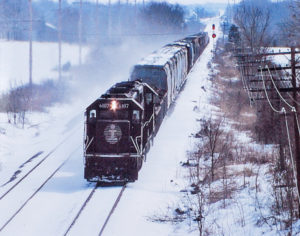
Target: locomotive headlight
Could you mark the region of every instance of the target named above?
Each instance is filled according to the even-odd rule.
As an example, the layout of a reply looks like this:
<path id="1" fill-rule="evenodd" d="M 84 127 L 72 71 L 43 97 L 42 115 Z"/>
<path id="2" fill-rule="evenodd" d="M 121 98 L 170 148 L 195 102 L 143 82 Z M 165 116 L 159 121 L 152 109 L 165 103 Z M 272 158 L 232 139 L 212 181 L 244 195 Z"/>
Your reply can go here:
<path id="1" fill-rule="evenodd" d="M 111 101 L 110 108 L 111 110 L 115 111 L 117 109 L 118 105 L 117 101 L 116 100 L 112 100 L 114 101 Z"/>

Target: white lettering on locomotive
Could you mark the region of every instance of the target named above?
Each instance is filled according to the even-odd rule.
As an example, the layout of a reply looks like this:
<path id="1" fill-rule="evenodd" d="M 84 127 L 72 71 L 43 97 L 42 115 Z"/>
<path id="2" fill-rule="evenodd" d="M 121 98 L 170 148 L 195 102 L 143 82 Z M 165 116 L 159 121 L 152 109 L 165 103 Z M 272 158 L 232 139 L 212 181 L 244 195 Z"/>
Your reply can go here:
<path id="1" fill-rule="evenodd" d="M 103 108 L 108 109 L 109 108 L 109 104 L 107 103 L 103 103 L 105 104 L 99 104 L 99 108 Z"/>
<path id="2" fill-rule="evenodd" d="M 120 104 L 120 109 L 128 109 L 129 108 L 129 104 Z"/>
<path id="3" fill-rule="evenodd" d="M 117 109 L 128 109 L 129 108 L 129 104 L 122 104 L 118 103 L 117 105 Z M 110 105 L 109 103 L 101 103 L 100 105 L 99 103 L 99 108 L 105 109 L 109 109 Z"/>

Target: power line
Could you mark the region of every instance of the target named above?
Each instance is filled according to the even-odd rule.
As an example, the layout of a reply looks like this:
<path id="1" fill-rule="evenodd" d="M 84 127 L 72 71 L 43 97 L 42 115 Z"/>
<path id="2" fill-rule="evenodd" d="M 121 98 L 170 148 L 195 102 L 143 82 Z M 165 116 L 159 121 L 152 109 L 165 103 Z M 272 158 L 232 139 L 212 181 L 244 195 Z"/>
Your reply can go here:
<path id="1" fill-rule="evenodd" d="M 263 85 L 267 100 L 269 104 L 269 105 L 273 111 L 279 114 L 284 114 L 286 127 L 288 144 L 289 144 L 289 149 L 290 157 L 292 165 L 293 174 L 297 190 L 298 190 L 297 172 L 296 171 L 293 154 L 292 149 L 290 134 L 287 117 L 286 111 L 284 107 L 281 108 L 281 110 L 278 110 L 274 107 L 269 99 L 269 97 L 266 89 L 264 77 L 261 70 L 261 76 L 263 81 Z M 299 191 L 297 191 L 298 203 L 300 204 L 300 196 Z"/>

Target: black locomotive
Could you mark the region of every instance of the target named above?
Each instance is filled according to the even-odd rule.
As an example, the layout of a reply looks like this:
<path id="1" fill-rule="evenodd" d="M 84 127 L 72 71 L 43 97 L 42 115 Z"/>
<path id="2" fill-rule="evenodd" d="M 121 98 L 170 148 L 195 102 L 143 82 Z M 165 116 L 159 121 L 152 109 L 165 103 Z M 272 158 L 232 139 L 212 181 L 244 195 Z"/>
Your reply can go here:
<path id="1" fill-rule="evenodd" d="M 146 154 L 150 147 L 151 141 L 156 134 L 170 105 L 174 100 L 185 82 L 187 75 L 209 41 L 208 34 L 203 32 L 198 34 L 193 35 L 167 45 L 145 58 L 138 64 L 134 66 L 129 81 L 117 83 L 104 94 L 90 105 L 86 109 L 84 152 L 85 161 L 84 176 L 88 181 L 103 182 L 132 182 L 138 179 L 138 172 L 141 167 Z"/>

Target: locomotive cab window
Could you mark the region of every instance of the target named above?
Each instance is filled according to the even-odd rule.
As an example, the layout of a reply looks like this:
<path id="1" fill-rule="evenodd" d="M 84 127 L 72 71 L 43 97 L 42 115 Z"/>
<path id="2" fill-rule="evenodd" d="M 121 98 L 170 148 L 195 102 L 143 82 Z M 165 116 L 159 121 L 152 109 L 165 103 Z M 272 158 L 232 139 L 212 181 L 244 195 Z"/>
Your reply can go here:
<path id="1" fill-rule="evenodd" d="M 96 121 L 96 110 L 90 110 L 89 113 L 89 122 L 91 122 L 91 123 Z"/>
<path id="2" fill-rule="evenodd" d="M 138 110 L 133 110 L 132 115 L 132 122 L 135 123 L 139 123 L 140 121 L 140 111 Z"/>
<path id="3" fill-rule="evenodd" d="M 160 104 L 160 100 L 158 96 L 154 96 L 154 103 L 155 105 L 159 105 Z"/>
<path id="4" fill-rule="evenodd" d="M 91 110 L 89 113 L 89 118 L 95 118 L 96 116 L 96 110 Z"/>
<path id="5" fill-rule="evenodd" d="M 145 98 L 146 96 L 146 103 L 147 105 L 151 104 L 152 100 L 152 94 L 150 93 L 146 93 Z"/>

